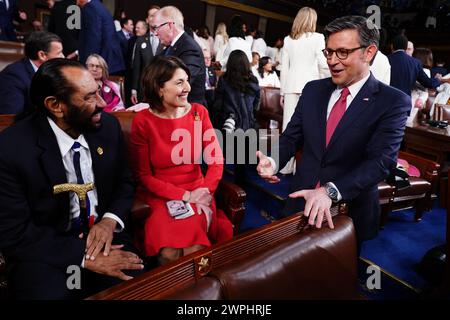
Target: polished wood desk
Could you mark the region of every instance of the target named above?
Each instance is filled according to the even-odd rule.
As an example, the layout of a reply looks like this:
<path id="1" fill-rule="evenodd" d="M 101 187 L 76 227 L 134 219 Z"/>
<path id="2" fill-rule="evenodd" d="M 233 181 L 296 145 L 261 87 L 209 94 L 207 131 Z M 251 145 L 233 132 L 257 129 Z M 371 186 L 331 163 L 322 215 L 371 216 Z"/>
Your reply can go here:
<path id="1" fill-rule="evenodd" d="M 416 154 L 432 160 L 439 163 L 442 167 L 445 163 L 450 152 L 450 126 L 444 129 L 440 128 L 436 128 L 424 123 L 416 121 L 414 123 L 406 125 L 404 140 L 404 148 L 406 152 Z"/>

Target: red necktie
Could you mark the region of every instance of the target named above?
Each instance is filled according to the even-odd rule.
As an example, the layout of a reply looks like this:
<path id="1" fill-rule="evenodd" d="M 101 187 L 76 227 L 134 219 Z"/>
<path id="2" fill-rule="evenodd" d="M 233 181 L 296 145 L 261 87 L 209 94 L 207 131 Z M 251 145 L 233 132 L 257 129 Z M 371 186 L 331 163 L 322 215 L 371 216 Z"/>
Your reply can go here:
<path id="1" fill-rule="evenodd" d="M 335 130 L 337 126 L 345 112 L 347 103 L 346 104 L 347 97 L 350 93 L 348 88 L 344 87 L 341 93 L 340 97 L 333 107 L 330 113 L 329 117 L 327 121 L 326 132 L 326 145 L 328 145 Z"/>

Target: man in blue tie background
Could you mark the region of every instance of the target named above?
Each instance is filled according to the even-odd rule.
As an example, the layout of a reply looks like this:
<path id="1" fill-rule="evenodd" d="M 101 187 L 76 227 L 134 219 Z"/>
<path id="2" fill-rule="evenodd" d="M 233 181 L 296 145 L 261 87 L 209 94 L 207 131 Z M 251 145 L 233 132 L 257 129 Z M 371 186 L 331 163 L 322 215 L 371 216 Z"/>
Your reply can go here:
<path id="1" fill-rule="evenodd" d="M 79 62 L 57 58 L 43 63 L 33 78 L 30 91 L 31 100 L 37 107 L 36 112 L 0 134 L 0 218 L 0 250 L 5 256 L 8 266 L 8 288 L 13 298 L 26 299 L 65 299 L 85 297 L 131 277 L 132 273 L 141 271 L 143 267 L 142 261 L 133 251 L 130 238 L 126 232 L 127 219 L 134 197 L 134 185 L 127 163 L 124 142 L 119 122 L 113 116 L 100 112 L 105 103 L 99 95 L 97 84 L 89 72 Z M 53 186 L 68 183 L 94 183 L 96 188 L 88 193 L 88 216 L 84 217 L 77 196 L 67 193 L 53 195 Z M 67 286 L 67 269 L 72 266 L 81 267 L 81 290 L 70 290 Z M 87 222 L 90 223 L 87 236 L 81 227 Z"/>

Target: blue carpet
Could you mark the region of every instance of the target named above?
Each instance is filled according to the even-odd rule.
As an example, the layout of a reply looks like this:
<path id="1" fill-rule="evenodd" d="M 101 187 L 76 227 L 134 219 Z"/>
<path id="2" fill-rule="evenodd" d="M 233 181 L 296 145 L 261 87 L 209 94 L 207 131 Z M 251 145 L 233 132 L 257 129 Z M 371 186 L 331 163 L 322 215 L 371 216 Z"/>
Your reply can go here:
<path id="1" fill-rule="evenodd" d="M 414 210 L 404 210 L 391 213 L 390 218 L 384 229 L 380 231 L 379 235 L 374 239 L 363 243 L 361 257 L 366 258 L 418 290 L 422 290 L 430 284 L 417 273 L 417 265 L 428 250 L 434 247 L 445 243 L 446 225 L 446 213 L 443 208 L 439 208 L 436 201 L 432 211 L 426 212 L 420 222 L 414 222 Z"/>
<path id="2" fill-rule="evenodd" d="M 378 300 L 396 298 L 410 299 L 419 292 L 428 288 L 430 284 L 417 273 L 417 265 L 428 250 L 445 242 L 446 214 L 445 209 L 439 208 L 436 201 L 432 211 L 424 213 L 422 221 L 415 223 L 413 210 L 404 210 L 391 213 L 385 228 L 381 230 L 377 238 L 363 243 L 361 257 L 379 266 L 383 271 L 384 290 L 380 292 L 366 292 L 368 297 Z M 242 231 L 262 226 L 280 217 L 279 213 L 283 207 L 283 201 L 289 194 L 288 188 L 292 175 L 285 176 L 279 175 L 281 182 L 277 184 L 269 184 L 259 177 L 252 167 L 246 172 L 248 184 L 245 188 L 247 195 L 246 212 L 241 227 Z M 227 180 L 233 181 L 232 165 L 227 167 L 225 176 Z M 364 279 L 364 275 L 360 269 L 360 279 Z M 365 260 L 362 264 L 366 264 Z"/>

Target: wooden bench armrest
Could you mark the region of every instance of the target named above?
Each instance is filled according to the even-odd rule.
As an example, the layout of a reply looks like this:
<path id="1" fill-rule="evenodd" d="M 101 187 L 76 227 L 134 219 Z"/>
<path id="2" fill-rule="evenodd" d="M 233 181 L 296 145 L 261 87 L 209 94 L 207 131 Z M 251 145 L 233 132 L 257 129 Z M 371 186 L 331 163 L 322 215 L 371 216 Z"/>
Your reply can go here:
<path id="1" fill-rule="evenodd" d="M 431 183 L 432 187 L 432 190 L 434 190 L 434 186 L 436 185 L 438 177 L 440 166 L 437 162 L 406 152 L 400 151 L 398 157 L 405 160 L 409 163 L 415 166 L 419 169 L 421 173 L 421 177 Z"/>

